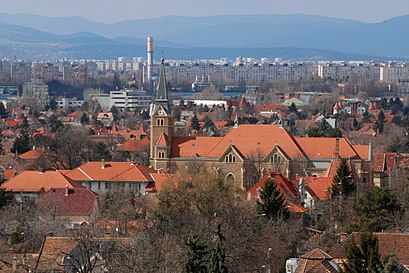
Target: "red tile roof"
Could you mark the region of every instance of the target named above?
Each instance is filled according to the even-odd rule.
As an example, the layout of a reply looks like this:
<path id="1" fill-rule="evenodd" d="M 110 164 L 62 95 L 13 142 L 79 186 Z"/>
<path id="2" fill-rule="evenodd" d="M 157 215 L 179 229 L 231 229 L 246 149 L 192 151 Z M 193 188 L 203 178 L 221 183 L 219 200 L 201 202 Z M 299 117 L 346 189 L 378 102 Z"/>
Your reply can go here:
<path id="1" fill-rule="evenodd" d="M 40 148 L 36 148 L 29 151 L 20 155 L 19 156 L 20 159 L 29 160 L 37 159 L 37 158 L 41 156 L 43 152 L 42 151 Z"/>
<path id="2" fill-rule="evenodd" d="M 409 265 L 409 253 L 408 249 L 409 241 L 409 233 L 374 233 L 378 240 L 379 244 L 379 253 L 381 257 L 385 257 L 391 253 L 395 253 L 400 263 L 404 265 Z M 361 234 L 355 232 L 346 240 L 335 246 L 331 253 L 334 258 L 346 259 L 345 247 L 348 242 L 353 239 L 355 242 L 359 242 Z"/>
<path id="3" fill-rule="evenodd" d="M 137 139 L 130 139 L 126 141 L 119 146 L 117 150 L 120 151 L 134 152 L 139 151 L 148 151 L 150 143 L 150 139 L 147 137 L 146 137 L 141 140 Z"/>
<path id="4" fill-rule="evenodd" d="M 335 158 L 336 138 L 295 138 L 308 157 L 311 159 L 326 159 Z M 343 138 L 339 138 L 339 156 L 342 158 L 359 158 L 359 156 L 347 140 Z"/>
<path id="5" fill-rule="evenodd" d="M 313 197 L 320 200 L 327 200 L 329 196 L 329 194 L 328 190 L 333 184 L 333 178 L 331 177 L 303 177 L 303 178 L 305 182 L 305 187 L 306 189 L 311 195 Z"/>
<path id="6" fill-rule="evenodd" d="M 397 157 L 396 153 L 387 153 L 386 152 L 385 157 L 386 173 L 388 174 L 393 171 L 393 170 L 396 166 L 396 157 Z"/>
<path id="7" fill-rule="evenodd" d="M 251 196 L 256 197 L 258 196 L 258 189 L 264 187 L 267 180 L 272 178 L 274 182 L 275 182 L 278 189 L 286 198 L 287 199 L 293 199 L 297 198 L 298 194 L 297 195 L 297 190 L 292 182 L 288 179 L 283 176 L 280 172 L 276 171 L 272 171 L 270 170 L 267 174 L 262 177 L 258 182 L 249 189 Z"/>
<path id="8" fill-rule="evenodd" d="M 6 127 L 17 127 L 21 125 L 21 123 L 20 119 L 6 119 L 4 123 Z"/>
<path id="9" fill-rule="evenodd" d="M 169 174 L 162 172 L 159 172 L 155 173 L 151 173 L 151 177 L 153 178 L 154 182 L 150 182 L 148 185 L 145 189 L 146 191 L 153 192 L 159 191 L 163 189 L 167 184 L 177 185 L 178 180 L 183 178 L 179 175 L 171 174 Z"/>
<path id="10" fill-rule="evenodd" d="M 48 191 L 40 195 L 38 206 L 41 211 L 49 212 L 55 210 L 56 213 L 60 215 L 90 215 L 93 213 L 96 206 L 97 194 L 93 192 L 87 188 L 76 188 L 72 189 L 60 188 L 53 188 Z M 68 195 L 66 196 L 67 191 Z"/>
<path id="11" fill-rule="evenodd" d="M 371 165 L 373 173 L 374 172 L 380 173 L 385 171 L 385 153 L 375 152 L 372 155 L 372 160 Z"/>
<path id="12" fill-rule="evenodd" d="M 13 169 L 6 169 L 3 173 L 3 178 L 4 180 L 8 180 L 12 178 L 16 175 L 17 171 Z"/>
<path id="13" fill-rule="evenodd" d="M 167 147 L 168 145 L 168 139 L 166 134 L 162 132 L 162 133 L 158 139 L 156 143 L 157 146 L 163 146 Z"/>
<path id="14" fill-rule="evenodd" d="M 338 169 L 340 165 L 341 161 L 340 159 L 334 159 L 336 160 L 332 160 L 330 164 L 324 174 L 323 177 L 329 177 L 333 178 L 335 176 Z M 354 169 L 353 169 L 350 161 L 347 161 L 347 165 L 348 165 L 350 171 L 354 172 Z"/>
<path id="15" fill-rule="evenodd" d="M 255 125 L 239 125 L 238 128 L 233 128 L 223 137 L 175 137 L 173 140 L 171 154 L 172 157 L 188 157 L 197 156 L 211 158 L 218 158 L 226 151 L 229 146 L 234 145 L 238 151 L 243 154 L 247 158 L 254 158 L 257 151 L 259 157 L 265 157 L 277 145 L 281 147 L 287 155 L 293 158 L 303 158 L 304 154 L 293 137 L 283 128 L 281 128 L 277 125 L 268 125 L 259 124 Z"/>
<path id="16" fill-rule="evenodd" d="M 67 253 L 69 253 L 78 244 L 74 238 L 64 237 L 51 237 L 47 236 L 44 240 L 42 245 L 35 270 L 37 272 L 49 272 L 54 270 L 64 272 L 64 267 L 62 264 L 62 260 Z"/>
<path id="17" fill-rule="evenodd" d="M 157 171 L 151 168 L 138 164 L 134 164 L 130 162 L 106 162 L 104 168 L 102 168 L 103 162 L 88 162 L 77 168 L 67 173 L 65 175 L 75 181 L 86 181 L 90 180 L 103 181 L 130 181 L 147 182 L 154 181 L 150 175 L 152 173 L 156 173 Z"/>
<path id="18" fill-rule="evenodd" d="M 82 186 L 75 182 L 58 171 L 48 171 L 44 172 L 32 171 L 25 171 L 6 182 L 1 185 L 1 188 L 6 191 L 17 192 L 39 192 L 43 190 L 47 191 L 52 188 L 64 188 L 67 184 L 69 188 L 82 188 Z"/>
<path id="19" fill-rule="evenodd" d="M 361 159 L 368 160 L 369 151 L 370 147 L 369 145 L 352 145 L 353 148 L 357 153 Z"/>

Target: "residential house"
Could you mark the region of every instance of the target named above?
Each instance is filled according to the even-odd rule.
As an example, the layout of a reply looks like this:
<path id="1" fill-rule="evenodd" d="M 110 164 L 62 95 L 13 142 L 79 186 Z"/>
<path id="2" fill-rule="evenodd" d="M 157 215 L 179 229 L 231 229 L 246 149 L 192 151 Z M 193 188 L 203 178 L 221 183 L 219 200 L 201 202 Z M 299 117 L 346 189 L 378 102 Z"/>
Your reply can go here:
<path id="1" fill-rule="evenodd" d="M 98 211 L 98 195 L 87 188 L 70 188 L 67 187 L 63 188 L 52 188 L 46 192 L 41 194 L 39 198 L 38 205 L 39 210 L 43 217 L 52 217 L 54 220 L 59 219 L 68 223 L 72 226 L 79 225 L 86 223 L 94 222 Z"/>
<path id="2" fill-rule="evenodd" d="M 14 195 L 17 200 L 22 200 L 22 201 L 31 199 L 38 200 L 39 194 L 46 191 L 50 190 L 52 188 L 65 188 L 66 186 L 70 189 L 79 188 L 83 187 L 59 171 L 24 171 L 4 183 L 0 187 L 1 189 Z"/>
<path id="3" fill-rule="evenodd" d="M 332 257 L 328 254 L 319 248 L 315 248 L 309 252 L 304 254 L 298 259 L 296 259 L 296 263 L 291 263 L 291 259 L 287 261 L 286 266 L 286 273 L 335 273 L 340 272 L 339 266 L 334 262 Z"/>
<path id="4" fill-rule="evenodd" d="M 158 171 L 139 164 L 136 164 L 132 162 L 107 162 L 103 161 L 101 162 L 89 162 L 84 164 L 65 174 L 69 178 L 79 184 L 99 194 L 103 194 L 109 190 L 128 190 L 136 192 L 134 193 L 144 194 L 146 193 L 145 188 L 154 181 L 153 177 L 150 175 L 153 173 L 157 173 Z"/>

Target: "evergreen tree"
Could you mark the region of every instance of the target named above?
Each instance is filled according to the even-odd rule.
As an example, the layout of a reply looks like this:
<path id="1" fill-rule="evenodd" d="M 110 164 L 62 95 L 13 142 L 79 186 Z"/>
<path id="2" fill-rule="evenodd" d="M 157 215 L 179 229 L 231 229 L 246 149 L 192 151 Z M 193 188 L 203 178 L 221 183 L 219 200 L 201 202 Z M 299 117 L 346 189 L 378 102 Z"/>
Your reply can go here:
<path id="1" fill-rule="evenodd" d="M 8 114 L 5 107 L 4 107 L 3 103 L 0 103 L 0 118 L 7 118 L 8 116 Z"/>
<path id="2" fill-rule="evenodd" d="M 199 121 L 196 115 L 194 115 L 191 121 L 191 129 L 193 129 L 197 131 L 201 130 L 200 129 L 200 126 Z"/>
<path id="3" fill-rule="evenodd" d="M 55 132 L 59 132 L 64 126 L 61 121 L 60 121 L 56 115 L 51 115 L 49 121 L 51 129 L 51 131 L 55 133 Z"/>
<path id="4" fill-rule="evenodd" d="M 402 206 L 398 203 L 396 195 L 391 192 L 388 188 L 383 188 L 375 187 L 372 189 L 367 191 L 359 201 L 355 203 L 353 207 L 356 225 L 354 229 L 356 230 L 369 231 L 375 232 L 385 230 L 393 224 L 392 216 L 399 216 L 403 211 Z"/>
<path id="5" fill-rule="evenodd" d="M 204 127 L 205 129 L 215 131 L 216 129 L 214 122 L 207 116 L 206 115 L 204 122 Z"/>
<path id="6" fill-rule="evenodd" d="M 83 113 L 80 120 L 81 124 L 88 124 L 89 122 L 89 118 L 87 114 L 85 113 Z"/>
<path id="7" fill-rule="evenodd" d="M 21 127 L 19 136 L 16 138 L 11 149 L 11 152 L 17 154 L 21 154 L 31 150 L 32 146 L 31 140 L 31 136 L 30 132 L 28 119 L 23 114 L 21 117 Z"/>
<path id="8" fill-rule="evenodd" d="M 265 183 L 264 188 L 260 189 L 260 200 L 261 201 L 257 200 L 257 208 L 259 213 L 265 215 L 269 219 L 275 219 L 279 218 L 288 219 L 290 215 L 288 210 L 284 196 L 278 190 L 275 183 L 272 179 L 268 179 Z"/>
<path id="9" fill-rule="evenodd" d="M 288 108 L 291 113 L 297 113 L 297 108 L 295 104 L 293 103 L 295 102 L 291 103 L 291 104 Z"/>
<path id="10" fill-rule="evenodd" d="M 382 273 L 402 273 L 407 272 L 405 268 L 399 262 L 396 255 L 394 254 L 390 254 L 386 256 L 383 262 L 383 268 L 381 272 Z"/>
<path id="11" fill-rule="evenodd" d="M 341 195 L 345 198 L 352 193 L 355 189 L 355 185 L 353 181 L 352 180 L 352 173 L 350 170 L 347 162 L 346 159 L 341 159 L 340 164 L 337 170 L 336 174 L 333 179 L 334 185 L 332 188 L 332 192 L 333 196 Z"/>
<path id="12" fill-rule="evenodd" d="M 221 231 L 221 225 L 219 224 L 217 228 L 217 240 L 215 249 L 213 250 L 211 255 L 209 268 L 208 272 L 213 273 L 227 273 L 228 271 L 227 267 L 225 263 L 226 255 L 226 253 L 224 245 L 224 239 L 225 239 Z"/>
<path id="13" fill-rule="evenodd" d="M 344 273 L 380 273 L 381 271 L 382 265 L 379 253 L 379 244 L 377 238 L 371 233 L 363 233 L 361 235 L 360 242 L 351 241 L 346 247 L 346 251 L 347 261 L 344 265 Z"/>
<path id="14" fill-rule="evenodd" d="M 113 105 L 110 110 L 111 114 L 112 113 L 114 121 L 116 121 L 120 120 L 121 116 L 120 118 L 120 113 L 118 109 Z"/>
<path id="15" fill-rule="evenodd" d="M 185 258 L 184 267 L 184 272 L 189 273 L 204 273 L 208 272 L 207 268 L 208 260 L 208 246 L 200 238 L 198 234 L 193 234 L 184 240 L 184 244 L 188 247 L 188 251 Z"/>

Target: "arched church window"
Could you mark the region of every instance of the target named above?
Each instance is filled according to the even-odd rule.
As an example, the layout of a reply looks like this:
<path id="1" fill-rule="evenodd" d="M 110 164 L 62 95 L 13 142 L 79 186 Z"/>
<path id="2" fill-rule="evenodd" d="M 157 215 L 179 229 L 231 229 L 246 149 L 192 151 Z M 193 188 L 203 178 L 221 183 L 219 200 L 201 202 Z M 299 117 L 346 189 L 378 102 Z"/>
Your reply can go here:
<path id="1" fill-rule="evenodd" d="M 236 156 L 231 153 L 230 152 L 227 156 L 226 154 L 225 161 L 225 162 L 230 163 L 235 163 L 236 161 Z"/>
<path id="2" fill-rule="evenodd" d="M 156 125 L 159 126 L 163 126 L 164 124 L 164 119 L 162 118 L 158 118 L 156 121 Z"/>

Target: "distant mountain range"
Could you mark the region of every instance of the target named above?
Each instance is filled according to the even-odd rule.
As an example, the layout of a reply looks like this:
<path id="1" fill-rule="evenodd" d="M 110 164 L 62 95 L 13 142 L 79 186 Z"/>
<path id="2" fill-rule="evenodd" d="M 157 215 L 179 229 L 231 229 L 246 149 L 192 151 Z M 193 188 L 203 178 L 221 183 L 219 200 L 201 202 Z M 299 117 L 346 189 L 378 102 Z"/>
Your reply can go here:
<path id="1" fill-rule="evenodd" d="M 146 56 L 146 35 L 154 36 L 154 43 L 157 59 L 162 50 L 167 58 L 190 59 L 245 56 L 296 59 L 343 59 L 347 60 L 356 59 L 409 59 L 409 16 L 396 17 L 380 23 L 371 23 L 318 16 L 294 14 L 290 15 L 234 15 L 199 17 L 170 16 L 152 19 L 136 20 L 129 20 L 111 24 L 95 22 L 79 17 L 48 17 L 26 14 L 10 14 L 0 13 L 0 56 L 13 57 L 24 59 L 83 58 L 114 58 L 118 56 Z"/>

